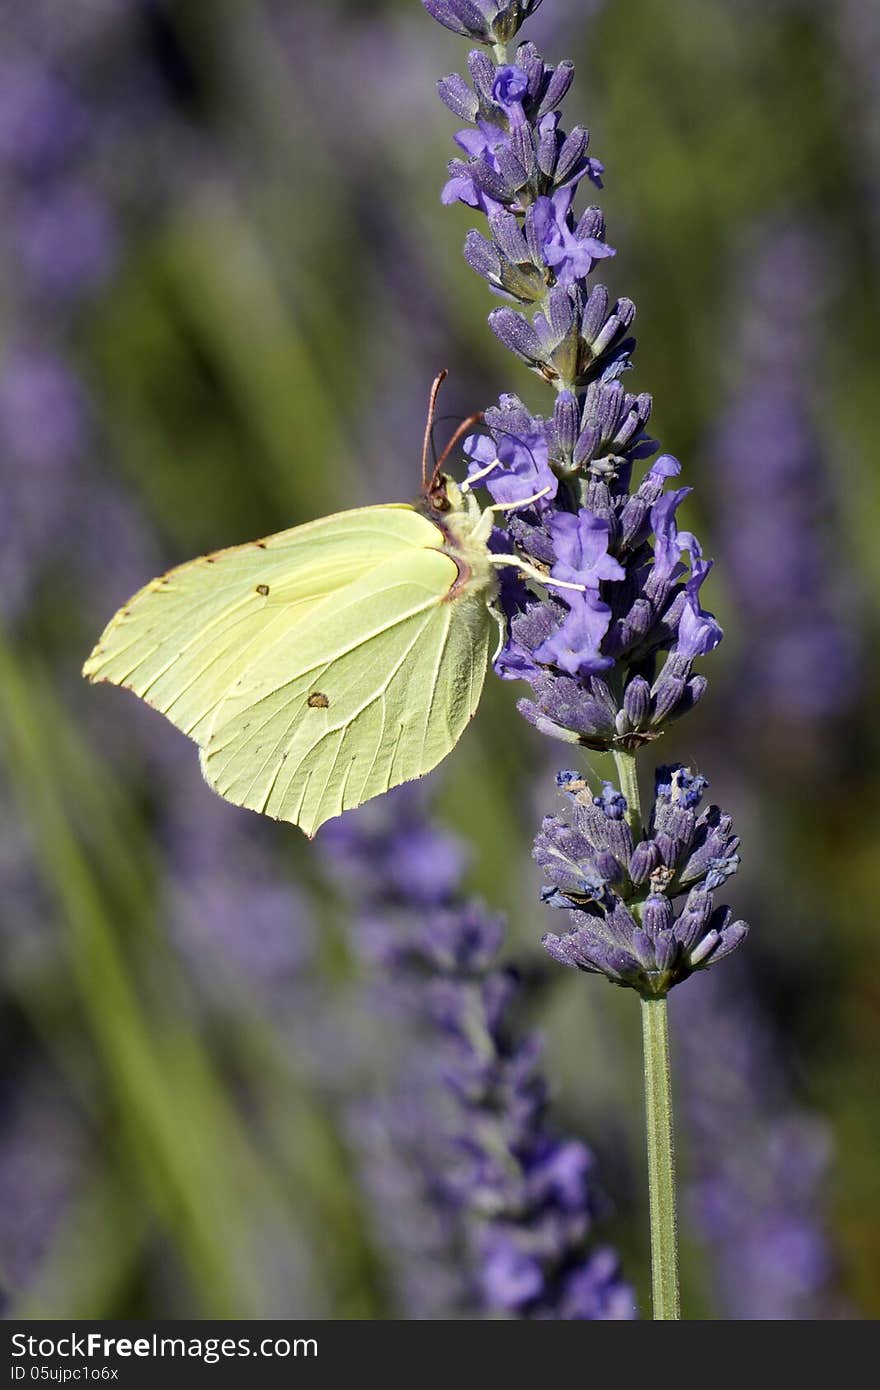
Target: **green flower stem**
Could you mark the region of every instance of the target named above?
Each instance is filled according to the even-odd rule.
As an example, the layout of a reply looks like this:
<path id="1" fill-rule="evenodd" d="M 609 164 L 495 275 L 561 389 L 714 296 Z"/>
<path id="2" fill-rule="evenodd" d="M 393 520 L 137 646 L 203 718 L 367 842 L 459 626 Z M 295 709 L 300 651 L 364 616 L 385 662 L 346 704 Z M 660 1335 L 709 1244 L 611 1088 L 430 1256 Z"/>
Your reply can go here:
<path id="1" fill-rule="evenodd" d="M 666 996 L 641 998 L 642 1014 L 652 1267 L 653 1320 L 678 1320 L 680 1314 L 672 1097 Z"/>
<path id="2" fill-rule="evenodd" d="M 641 806 L 635 753 L 627 751 L 615 751 L 613 755 L 620 784 L 620 790 L 627 802 L 627 821 L 631 829 L 634 841 L 638 841 L 642 834 Z"/>
<path id="3" fill-rule="evenodd" d="M 674 1149 L 674 1134 L 666 995 L 642 998 L 642 1014 L 651 1246 L 653 1314 L 654 1320 L 675 1320 L 680 1318 Z M 635 753 L 617 750 L 614 755 L 621 791 L 627 802 L 627 819 L 635 840 L 642 834 L 641 806 Z"/>

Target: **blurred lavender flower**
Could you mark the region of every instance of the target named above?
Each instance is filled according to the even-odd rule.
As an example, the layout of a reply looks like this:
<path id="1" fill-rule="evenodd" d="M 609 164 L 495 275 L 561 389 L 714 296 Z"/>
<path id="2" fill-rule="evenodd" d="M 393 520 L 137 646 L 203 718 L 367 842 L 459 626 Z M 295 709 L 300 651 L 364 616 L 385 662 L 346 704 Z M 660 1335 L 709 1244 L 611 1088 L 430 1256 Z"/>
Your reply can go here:
<path id="1" fill-rule="evenodd" d="M 427 1220 L 400 1217 L 401 1190 L 381 1166 L 367 1184 L 380 1205 L 380 1227 L 386 1235 L 402 1226 L 409 1235 L 403 1254 L 406 1270 L 420 1265 L 416 1316 L 438 1316 L 425 1291 L 441 1292 L 446 1310 L 532 1318 L 616 1319 L 633 1317 L 632 1292 L 621 1282 L 615 1255 L 590 1243 L 598 1208 L 593 1158 L 582 1142 L 555 1138 L 546 1120 L 547 1089 L 540 1070 L 540 1050 L 535 1037 L 513 1038 L 509 1016 L 516 989 L 515 976 L 494 964 L 503 929 L 499 922 L 459 897 L 464 858 L 456 841 L 431 827 L 410 789 L 394 794 L 380 812 L 344 818 L 325 830 L 325 844 L 332 866 L 341 869 L 357 910 L 364 953 L 378 970 L 379 994 L 394 1018 L 398 1052 L 405 1054 L 392 1102 L 358 1124 L 356 1134 L 375 1158 L 394 1152 L 411 1191 L 409 1196 L 429 1212 Z M 467 1276 L 456 1283 L 447 1269 L 457 1250 L 464 1254 Z M 386 1230 L 385 1216 L 397 1204 L 398 1216 Z"/>
<path id="2" fill-rule="evenodd" d="M 0 78 L 0 189 L 7 212 L 0 235 L 8 280 L 3 290 L 13 327 L 0 363 L 0 482 L 7 502 L 0 525 L 0 586 L 5 617 L 20 620 L 39 591 L 38 575 L 64 566 L 66 583 L 76 588 L 81 580 L 79 561 L 88 556 L 83 537 L 93 534 L 107 487 L 94 462 L 101 454 L 87 391 L 73 364 L 77 353 L 75 308 L 104 284 L 117 258 L 117 215 L 111 199 L 120 191 L 108 183 L 104 144 L 107 140 L 108 87 L 128 65 L 130 77 L 139 65 L 132 16 L 113 0 L 95 0 L 78 7 L 75 20 L 60 0 L 38 0 L 8 16 Z M 130 110 L 109 97 L 114 123 L 129 120 L 129 134 L 145 113 L 140 82 L 129 83 Z M 118 521 L 121 499 L 116 488 L 111 499 Z M 98 55 L 107 59 L 103 77 L 98 77 Z"/>
<path id="3" fill-rule="evenodd" d="M 0 1263 L 3 1283 L 3 1302 L 6 1306 L 31 1286 L 75 1196 L 89 1173 L 89 1156 L 85 1132 L 64 1091 L 41 1063 L 18 1055 L 15 1079 L 5 1077 L 0 1102 Z"/>
<path id="4" fill-rule="evenodd" d="M 35 578 L 50 556 L 58 554 L 75 498 L 74 481 L 89 435 L 86 407 L 80 385 L 62 361 L 46 352 L 24 350 L 10 353 L 0 364 L 0 481 L 4 502 L 0 517 L 0 605 L 7 621 L 16 617 L 32 600 Z"/>
<path id="5" fill-rule="evenodd" d="M 762 722 L 816 721 L 845 713 L 858 689 L 859 657 L 852 588 L 834 529 L 833 491 L 823 465 L 816 394 L 827 296 L 828 250 L 809 229 L 792 224 L 764 226 L 754 232 L 755 255 L 749 257 L 748 285 L 735 296 L 742 309 L 731 355 L 740 375 L 706 458 L 717 476 L 718 516 L 742 638 L 737 702 L 747 701 Z"/>
<path id="6" fill-rule="evenodd" d="M 809 1320 L 839 1316 L 842 1308 L 833 1290 L 834 1259 L 827 1228 L 826 1182 L 832 1146 L 826 1125 L 793 1103 L 779 1059 L 779 1043 L 759 1008 L 743 970 L 711 977 L 699 988 L 677 993 L 671 1019 L 684 1082 L 681 1091 L 689 1175 L 685 1205 L 696 1232 L 710 1251 L 719 1305 L 725 1317 L 748 1320 Z"/>
<path id="7" fill-rule="evenodd" d="M 482 486 L 510 514 L 505 533 L 496 532 L 496 544 L 508 547 L 546 578 L 546 596 L 507 576 L 501 592 L 509 633 L 495 664 L 501 678 L 528 681 L 534 694 L 518 708 L 543 734 L 589 749 L 610 751 L 631 770 L 634 753 L 698 703 L 707 685 L 693 664 L 718 646 L 723 632 L 700 595 L 711 567 L 696 536 L 679 526 L 677 513 L 690 488 L 666 489 L 682 468 L 647 433 L 652 398 L 626 392 L 619 378 L 632 365 L 634 304 L 588 282 L 596 265 L 610 256 L 601 209 L 574 210 L 579 185 L 585 180 L 601 186 L 602 164 L 589 153 L 589 132 L 579 125 L 565 133 L 559 106 L 574 80 L 571 61 L 549 66 L 530 42 L 519 43 L 512 62 L 506 46 L 526 16 L 523 7 L 457 7 L 425 4 L 440 22 L 493 48 L 468 55 L 470 83 L 455 73 L 438 83 L 441 100 L 468 126 L 455 137 L 465 157 L 452 160 L 442 201 L 459 201 L 486 214 L 489 236 L 472 229 L 465 240 L 464 257 L 496 294 L 517 306 L 493 309 L 488 322 L 500 341 L 558 394 L 550 417 L 535 416 L 510 393 L 484 415 L 488 433 L 470 435 L 463 446 L 470 462 L 466 487 Z M 678 892 L 678 860 L 702 853 L 702 842 L 676 841 L 667 862 L 653 837 L 669 809 L 659 798 L 644 841 L 623 845 L 620 837 L 640 834 L 637 777 L 632 769 L 625 799 L 595 808 L 575 774 L 563 773 L 578 806 L 575 825 L 547 820 L 535 852 L 553 878 L 546 899 L 572 906 L 556 877 L 562 861 L 577 883 L 578 927 L 562 939 L 551 935 L 544 942 L 555 958 L 654 996 L 736 948 L 747 928 L 711 903 L 713 869 L 694 875 L 683 913 L 675 923 L 668 889 Z M 683 768 L 673 775 L 674 814 L 683 813 Z M 697 834 L 721 842 L 725 833 L 702 823 Z M 609 825 L 617 826 L 616 859 L 609 843 Z M 636 482 L 633 470 L 653 457 Z"/>
<path id="8" fill-rule="evenodd" d="M 61 0 L 35 0 L 9 20 L 0 87 L 0 183 L 12 214 L 3 227 L 17 332 L 0 363 L 0 479 L 6 504 L 0 517 L 0 587 L 4 616 L 22 623 L 36 600 L 63 571 L 65 600 L 102 613 L 124 599 L 161 561 L 148 521 L 120 483 L 99 471 L 101 420 L 78 373 L 77 310 L 102 287 L 117 258 L 116 230 L 142 202 L 127 173 L 133 135 L 138 141 L 139 171 L 165 133 L 187 149 L 182 126 L 167 100 L 147 42 L 158 14 L 152 4 L 121 5 L 118 0 L 84 0 L 73 17 Z M 203 1002 L 256 1000 L 279 1021 L 284 1012 L 303 1030 L 305 1011 L 291 1008 L 308 994 L 305 983 L 312 961 L 312 935 L 303 900 L 256 837 L 210 807 L 192 813 L 191 797 L 201 783 L 158 721 L 132 707 L 118 732 L 101 727 L 98 739 L 104 756 L 124 764 L 128 781 L 163 788 L 171 873 L 163 887 L 175 941 L 200 981 Z M 97 709 L 86 708 L 82 727 L 101 717 Z M 150 199 L 166 185 L 151 181 Z"/>
<path id="9" fill-rule="evenodd" d="M 162 776 L 167 875 L 165 915 L 173 941 L 198 982 L 201 1003 L 209 1003 L 221 1014 L 234 1015 L 256 1007 L 264 1019 L 291 1042 L 305 1033 L 307 1019 L 314 1023 L 314 1005 L 319 992 L 315 976 L 315 930 L 304 895 L 293 882 L 281 876 L 265 840 L 251 824 L 227 815 L 221 802 L 204 804 L 203 785 L 197 769 L 173 757 L 153 763 L 153 776 Z"/>
<path id="10" fill-rule="evenodd" d="M 31 51 L 16 51 L 14 44 L 8 44 L 0 68 L 0 169 L 5 180 L 12 176 L 31 178 L 54 171 L 76 147 L 83 134 L 86 120 L 81 106 L 65 81 L 47 67 L 43 56 Z"/>
<path id="11" fill-rule="evenodd" d="M 12 324 L 0 360 L 0 614 L 26 637 L 43 596 L 53 599 L 40 629 L 62 645 L 78 641 L 76 604 L 103 615 L 161 566 L 148 521 L 120 481 L 105 474 L 101 420 L 79 367 L 81 316 L 118 264 L 120 228 L 144 200 L 141 178 L 154 205 L 165 184 L 149 175 L 153 143 L 170 136 L 178 159 L 182 132 L 162 97 L 138 28 L 143 7 L 114 0 L 86 0 L 72 7 L 59 0 L 33 0 L 4 13 L 3 55 L 0 61 L 0 193 L 7 214 L 0 229 L 4 306 Z M 199 1005 L 282 1017 L 281 1003 L 305 1035 L 304 982 L 312 964 L 311 939 L 301 897 L 254 838 L 201 810 L 184 822 L 184 804 L 198 775 L 157 720 L 134 706 L 109 728 L 98 708 L 86 708 L 77 733 L 91 732 L 103 758 L 116 759 L 134 793 L 166 787 L 172 872 L 156 889 L 165 896 L 178 945 L 199 978 Z M 28 1072 L 4 1100 L 0 1141 L 0 1267 L 16 1287 L 27 1287 L 60 1227 L 77 1173 L 68 1158 L 66 1101 L 59 1085 L 46 1102 L 41 1078 Z M 0 859 L 7 966 L 25 996 L 57 989 L 59 923 L 40 871 L 42 847 L 20 832 L 21 810 L 0 799 L 0 819 L 13 822 Z M 255 1210 L 254 1229 L 243 1236 L 256 1250 L 234 1252 L 241 1266 L 278 1261 L 279 1315 L 288 1308 L 302 1251 L 277 1233 L 272 1245 Z M 54 675 L 62 691 L 75 670 L 65 654 Z M 199 832 L 211 836 L 211 856 Z"/>
<path id="12" fill-rule="evenodd" d="M 102 283 L 114 266 L 116 248 L 115 232 L 107 206 L 86 187 L 60 184 L 50 190 L 42 189 L 37 195 L 24 200 L 16 224 L 22 265 L 33 291 L 49 298 L 71 299 L 90 292 Z"/>

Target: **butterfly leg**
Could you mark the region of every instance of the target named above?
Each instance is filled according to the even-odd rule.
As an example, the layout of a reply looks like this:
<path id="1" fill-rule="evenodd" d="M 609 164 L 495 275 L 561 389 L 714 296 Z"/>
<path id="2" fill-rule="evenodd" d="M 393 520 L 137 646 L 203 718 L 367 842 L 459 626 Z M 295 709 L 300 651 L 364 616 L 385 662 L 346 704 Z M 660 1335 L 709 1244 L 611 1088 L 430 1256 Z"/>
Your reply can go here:
<path id="1" fill-rule="evenodd" d="M 493 603 L 489 606 L 489 610 L 499 630 L 499 640 L 491 662 L 493 666 L 499 657 L 505 645 L 508 635 L 508 626 L 506 617 L 500 607 Z"/>

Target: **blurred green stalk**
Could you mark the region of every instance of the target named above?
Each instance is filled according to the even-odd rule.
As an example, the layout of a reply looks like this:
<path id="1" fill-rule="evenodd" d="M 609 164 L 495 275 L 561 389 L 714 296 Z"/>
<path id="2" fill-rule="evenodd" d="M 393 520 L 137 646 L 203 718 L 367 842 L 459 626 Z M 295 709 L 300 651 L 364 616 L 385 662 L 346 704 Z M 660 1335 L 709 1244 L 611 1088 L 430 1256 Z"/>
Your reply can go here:
<path id="1" fill-rule="evenodd" d="M 249 1277 L 245 1242 L 254 1216 L 267 1215 L 269 1228 L 290 1239 L 289 1201 L 264 1171 L 210 1061 L 187 1021 L 165 1006 L 140 998 L 114 916 L 119 913 L 136 929 L 138 946 L 153 925 L 147 877 L 124 859 L 138 859 L 137 848 L 116 843 L 112 805 L 102 806 L 102 783 L 97 766 L 68 786 L 70 767 L 82 760 L 76 741 L 66 739 L 66 718 L 40 669 L 23 661 L 0 629 L 0 721 L 13 784 L 24 812 L 32 823 L 46 878 L 60 906 L 66 931 L 61 944 L 121 1122 L 124 1173 L 138 1177 L 172 1240 L 179 1244 L 207 1315 L 233 1317 L 265 1315 L 260 1279 Z M 315 1111 L 288 1065 L 285 1074 L 289 1118 L 291 1183 L 304 1195 L 303 1209 L 313 1208 L 319 1258 L 332 1261 L 345 1316 L 371 1316 L 375 1311 L 367 1283 L 375 1276 L 349 1178 L 332 1126 Z M 101 847 L 102 871 L 97 876 L 83 826 Z M 77 805 L 77 828 L 65 806 L 66 796 Z M 105 898 L 107 891 L 115 901 L 112 915 Z"/>

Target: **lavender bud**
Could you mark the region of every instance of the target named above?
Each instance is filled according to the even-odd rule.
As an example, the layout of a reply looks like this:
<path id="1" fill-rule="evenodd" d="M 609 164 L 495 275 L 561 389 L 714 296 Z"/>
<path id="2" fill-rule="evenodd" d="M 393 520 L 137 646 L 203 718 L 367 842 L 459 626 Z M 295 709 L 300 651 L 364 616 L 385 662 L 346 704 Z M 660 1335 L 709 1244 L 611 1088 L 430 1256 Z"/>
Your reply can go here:
<path id="1" fill-rule="evenodd" d="M 486 107 L 492 107 L 494 103 L 493 91 L 496 74 L 496 66 L 487 55 L 478 50 L 472 50 L 468 57 L 468 67 L 473 84 L 478 96 Z"/>
<path id="2" fill-rule="evenodd" d="M 486 43 L 491 42 L 491 36 L 486 18 L 473 0 L 421 0 L 429 15 L 445 27 L 462 36 Z"/>
<path id="3" fill-rule="evenodd" d="M 632 950 L 640 964 L 648 971 L 652 970 L 655 964 L 655 948 L 653 942 L 645 931 L 639 928 L 632 935 L 631 944 Z"/>
<path id="4" fill-rule="evenodd" d="M 712 895 L 703 888 L 696 888 L 691 890 L 684 909 L 676 925 L 676 935 L 683 948 L 687 951 L 704 935 L 713 909 Z"/>
<path id="5" fill-rule="evenodd" d="M 518 220 L 512 214 L 503 212 L 490 219 L 490 226 L 495 243 L 507 259 L 515 264 L 527 264 L 530 260 L 530 252 Z"/>
<path id="6" fill-rule="evenodd" d="M 576 396 L 571 391 L 563 391 L 558 395 L 554 408 L 553 416 L 558 446 L 562 457 L 569 460 L 573 453 L 578 434 L 580 414 Z"/>
<path id="7" fill-rule="evenodd" d="M 634 676 L 629 681 L 624 692 L 624 699 L 623 706 L 632 728 L 640 729 L 646 726 L 650 718 L 651 704 L 650 688 L 647 681 L 641 676 Z"/>
<path id="8" fill-rule="evenodd" d="M 642 909 L 642 923 L 644 930 L 650 939 L 655 943 L 660 933 L 667 932 L 671 929 L 673 921 L 673 912 L 672 905 L 668 898 L 652 894 L 645 902 Z"/>
<path id="9" fill-rule="evenodd" d="M 653 839 L 647 839 L 639 842 L 633 851 L 629 863 L 629 878 L 634 885 L 639 886 L 648 881 L 653 872 L 662 862 L 661 854 L 659 848 Z"/>
<path id="10" fill-rule="evenodd" d="M 685 678 L 665 668 L 652 689 L 653 701 L 653 709 L 652 724 L 656 727 L 660 726 L 674 711 L 680 702 L 686 689 L 686 683 Z"/>
<path id="11" fill-rule="evenodd" d="M 441 98 L 450 110 L 460 118 L 472 123 L 476 121 L 479 108 L 477 97 L 461 76 L 457 74 L 450 74 L 438 82 L 438 92 Z"/>
<path id="12" fill-rule="evenodd" d="M 481 185 L 492 197 L 499 197 L 499 201 L 512 201 L 512 195 L 523 189 L 528 184 L 528 171 L 510 145 L 498 145 L 494 151 L 494 155 L 501 177 L 500 181 L 491 170 L 492 179 L 480 179 Z"/>
<path id="13" fill-rule="evenodd" d="M 581 127 L 575 126 L 564 141 L 558 155 L 555 176 L 557 183 L 562 184 L 568 179 L 583 158 L 589 143 L 589 133 Z M 601 237 L 601 233 L 596 231 L 581 232 L 579 224 L 578 235 Z M 604 220 L 600 216 L 603 232 L 604 230 Z M 595 220 L 591 218 L 590 225 L 592 226 Z"/>
<path id="14" fill-rule="evenodd" d="M 680 956 L 680 947 L 672 931 L 665 934 L 655 939 L 655 967 L 661 978 L 668 976 Z"/>
<path id="15" fill-rule="evenodd" d="M 489 317 L 490 327 L 502 343 L 512 352 L 533 368 L 544 360 L 543 349 L 535 331 L 523 316 L 512 310 L 500 308 L 493 311 Z"/>
<path id="16" fill-rule="evenodd" d="M 535 114 L 537 120 L 551 111 L 562 102 L 570 87 L 574 76 L 574 64 L 569 60 L 562 60 L 553 71 L 549 79 L 545 92 Z"/>
<path id="17" fill-rule="evenodd" d="M 464 248 L 464 255 L 470 267 L 495 287 L 501 287 L 501 261 L 494 246 L 476 230 L 471 230 L 467 235 Z"/>

